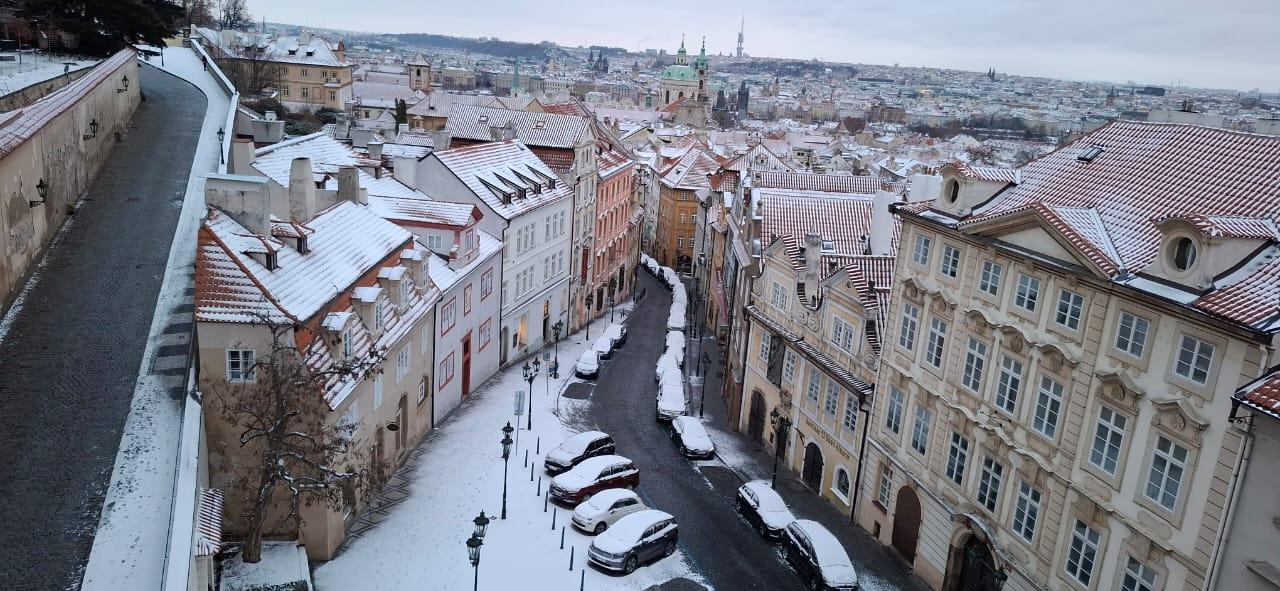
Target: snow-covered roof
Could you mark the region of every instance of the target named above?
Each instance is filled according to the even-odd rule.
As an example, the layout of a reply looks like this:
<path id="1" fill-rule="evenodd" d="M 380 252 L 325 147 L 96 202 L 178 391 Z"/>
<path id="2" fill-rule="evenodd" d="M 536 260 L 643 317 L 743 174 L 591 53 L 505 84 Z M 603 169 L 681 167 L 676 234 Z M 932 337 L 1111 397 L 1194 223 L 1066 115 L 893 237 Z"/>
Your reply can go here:
<path id="1" fill-rule="evenodd" d="M 369 207 L 377 214 L 392 221 L 422 224 L 437 224 L 460 227 L 471 225 L 480 219 L 483 215 L 475 205 L 468 203 L 460 203 L 432 200 L 421 196 L 399 197 L 369 196 Z"/>
<path id="2" fill-rule="evenodd" d="M 64 87 L 20 109 L 0 114 L 0 157 L 8 155 L 56 117 L 79 104 L 80 99 L 96 87 L 110 80 L 121 66 L 136 58 L 136 51 L 130 47 L 119 51 L 93 68 L 90 72 Z"/>
<path id="3" fill-rule="evenodd" d="M 473 260 L 465 266 L 455 269 L 449 267 L 447 261 L 440 256 L 431 255 L 428 259 L 428 274 L 432 282 L 442 291 L 446 291 L 480 267 L 487 261 L 501 251 L 503 244 L 499 239 L 482 230 L 476 229 L 476 233 L 479 245 L 477 252 Z"/>
<path id="4" fill-rule="evenodd" d="M 258 33 L 230 30 L 218 30 L 195 27 L 197 35 L 216 45 L 218 49 L 229 56 L 249 58 L 253 56 L 273 62 L 341 68 L 351 67 L 351 63 L 339 58 L 335 47 L 321 37 L 307 31 L 300 35 L 278 35 L 274 36 Z"/>
<path id="5" fill-rule="evenodd" d="M 505 219 L 512 219 L 524 213 L 573 196 L 572 190 L 536 155 L 521 142 L 508 140 L 434 152 L 427 157 L 435 157 L 492 209 Z"/>
<path id="6" fill-rule="evenodd" d="M 661 182 L 668 187 L 687 190 L 710 189 L 710 181 L 708 176 L 716 171 L 720 165 L 715 159 L 702 150 L 694 148 L 687 151 L 678 159 L 661 172 Z"/>
<path id="7" fill-rule="evenodd" d="M 487 142 L 495 140 L 492 129 L 511 125 L 514 129 L 516 138 L 526 145 L 549 148 L 572 149 L 589 137 L 589 127 L 587 118 L 579 116 L 529 112 L 467 105 L 455 105 L 448 118 L 446 128 L 455 138 Z"/>

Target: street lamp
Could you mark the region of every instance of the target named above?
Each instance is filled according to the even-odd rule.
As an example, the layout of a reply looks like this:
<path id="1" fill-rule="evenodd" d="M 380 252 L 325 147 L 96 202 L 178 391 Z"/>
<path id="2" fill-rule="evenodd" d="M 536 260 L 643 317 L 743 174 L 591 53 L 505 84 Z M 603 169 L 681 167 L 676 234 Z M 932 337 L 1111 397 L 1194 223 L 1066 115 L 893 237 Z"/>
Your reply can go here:
<path id="1" fill-rule="evenodd" d="M 485 537 L 487 531 L 487 527 L 492 520 L 486 516 L 483 511 L 472 521 L 475 527 L 473 534 L 473 536 L 481 540 Z"/>
<path id="2" fill-rule="evenodd" d="M 534 380 L 538 374 L 540 366 L 540 361 L 535 357 L 532 362 L 532 368 L 529 362 L 526 362 L 523 367 L 523 378 L 527 381 L 529 389 L 529 401 L 527 430 L 532 430 L 532 385 Z"/>
<path id="3" fill-rule="evenodd" d="M 478 567 L 480 560 L 480 549 L 483 543 L 483 539 L 474 535 L 469 538 L 465 542 L 467 547 L 469 559 L 474 569 L 474 576 L 473 591 L 478 591 Z"/>
<path id="4" fill-rule="evenodd" d="M 504 433 L 503 438 L 500 442 L 502 446 L 502 458 L 504 461 L 504 477 L 503 492 L 501 512 L 501 519 L 507 519 L 507 478 L 510 453 L 510 449 L 513 442 L 511 436 L 514 429 L 509 422 L 500 430 Z"/>
<path id="5" fill-rule="evenodd" d="M 614 309 L 615 301 L 613 297 L 609 296 L 607 299 L 607 304 L 610 309 L 610 322 L 612 323 L 614 320 Z"/>
<path id="6" fill-rule="evenodd" d="M 709 356 L 706 352 L 702 352 L 700 361 L 701 363 L 702 391 L 700 398 L 699 418 L 703 417 L 703 413 L 705 408 L 705 396 L 707 380 L 706 378 L 707 372 L 707 367 L 711 361 Z"/>
<path id="7" fill-rule="evenodd" d="M 564 324 L 563 320 L 557 320 L 557 322 L 553 324 L 552 329 L 555 337 L 554 346 L 555 356 L 553 361 L 549 368 L 549 375 L 553 378 L 558 378 L 558 343 L 561 333 L 564 328 Z"/>
<path id="8" fill-rule="evenodd" d="M 39 197 L 38 201 L 28 199 L 29 207 L 34 207 L 46 202 L 49 189 L 49 185 L 44 178 L 41 178 L 36 185 L 37 192 Z"/>
<path id="9" fill-rule="evenodd" d="M 217 133 L 220 159 L 220 164 L 225 163 L 225 152 L 223 148 L 223 144 L 226 132 L 225 133 L 224 128 L 220 127 Z"/>
<path id="10" fill-rule="evenodd" d="M 773 427 L 775 431 L 775 454 L 771 484 L 771 488 L 776 489 L 776 484 L 779 461 L 785 447 L 785 441 L 792 423 L 788 417 L 780 413 L 776 407 L 770 412 L 770 423 Z"/>
<path id="11" fill-rule="evenodd" d="M 587 307 L 586 336 L 587 341 L 590 341 L 590 327 L 592 316 L 592 309 L 594 301 L 594 294 L 589 292 L 586 296 L 585 301 Z"/>

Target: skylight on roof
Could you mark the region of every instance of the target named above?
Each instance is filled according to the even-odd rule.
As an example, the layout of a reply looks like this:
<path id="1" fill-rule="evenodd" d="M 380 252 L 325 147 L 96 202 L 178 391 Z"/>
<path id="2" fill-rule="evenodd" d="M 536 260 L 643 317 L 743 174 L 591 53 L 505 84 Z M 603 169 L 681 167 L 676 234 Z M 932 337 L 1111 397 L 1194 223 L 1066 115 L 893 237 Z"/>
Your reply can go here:
<path id="1" fill-rule="evenodd" d="M 1104 152 L 1105 148 L 1102 146 L 1096 144 L 1085 148 L 1077 155 L 1077 160 L 1084 162 L 1091 162 Z"/>

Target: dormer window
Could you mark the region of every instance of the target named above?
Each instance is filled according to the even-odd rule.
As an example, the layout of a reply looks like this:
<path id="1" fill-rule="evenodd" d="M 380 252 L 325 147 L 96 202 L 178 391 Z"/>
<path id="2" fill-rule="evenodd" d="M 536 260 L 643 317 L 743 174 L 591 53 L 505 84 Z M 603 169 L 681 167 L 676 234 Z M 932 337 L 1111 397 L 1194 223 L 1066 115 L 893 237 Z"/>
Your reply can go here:
<path id="1" fill-rule="evenodd" d="M 341 341 L 343 358 L 347 359 L 351 358 L 354 338 L 354 333 L 352 328 L 347 328 L 342 334 Z"/>
<path id="2" fill-rule="evenodd" d="M 1084 162 L 1091 162 L 1104 152 L 1104 148 L 1099 145 L 1092 145 L 1082 150 L 1077 156 L 1077 160 Z"/>
<path id="3" fill-rule="evenodd" d="M 1197 255 L 1197 249 L 1194 241 L 1188 237 L 1180 237 L 1174 240 L 1169 254 L 1171 266 L 1179 271 L 1187 271 L 1194 265 Z"/>
<path id="4" fill-rule="evenodd" d="M 374 311 L 373 318 L 375 331 L 381 331 L 384 324 L 384 316 L 385 312 L 384 307 L 384 300 L 380 298 L 374 303 Z"/>
<path id="5" fill-rule="evenodd" d="M 959 198 L 959 182 L 954 179 L 949 179 L 944 186 L 943 197 L 949 205 L 957 202 Z"/>

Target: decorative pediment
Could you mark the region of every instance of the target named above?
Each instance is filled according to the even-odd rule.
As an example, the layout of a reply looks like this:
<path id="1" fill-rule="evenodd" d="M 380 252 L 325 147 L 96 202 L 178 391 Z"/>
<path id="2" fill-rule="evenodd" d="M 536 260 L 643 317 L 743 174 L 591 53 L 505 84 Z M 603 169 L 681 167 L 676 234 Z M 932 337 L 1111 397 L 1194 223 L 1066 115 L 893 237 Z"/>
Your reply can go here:
<path id="1" fill-rule="evenodd" d="M 1201 447 L 1203 443 L 1203 431 L 1208 427 L 1209 422 L 1197 412 L 1190 402 L 1190 397 L 1182 396 L 1177 398 L 1163 399 L 1152 399 L 1152 403 L 1156 410 L 1156 414 L 1152 421 L 1153 425 L 1195 447 Z"/>
<path id="2" fill-rule="evenodd" d="M 1036 344 L 1036 348 L 1040 351 L 1043 361 L 1042 366 L 1054 372 L 1061 372 L 1069 365 L 1072 369 L 1080 363 L 1080 359 L 1071 351 L 1066 347 L 1052 342 Z"/>
<path id="3" fill-rule="evenodd" d="M 1104 400 L 1135 413 L 1137 412 L 1138 401 L 1147 394 L 1125 373 L 1118 371 L 1110 372 L 1098 372 L 1097 376 L 1100 381 L 1099 391 Z"/>
<path id="4" fill-rule="evenodd" d="M 1018 328 L 1012 325 L 1003 325 L 999 330 L 1003 337 L 1005 345 L 1013 352 L 1019 354 L 1025 354 L 1028 344 L 1028 339 Z"/>
<path id="5" fill-rule="evenodd" d="M 1134 531 L 1125 539 L 1124 544 L 1125 549 L 1135 558 L 1146 564 L 1158 564 L 1162 563 L 1166 556 L 1167 550 L 1157 543 L 1141 533 Z"/>
<path id="6" fill-rule="evenodd" d="M 979 308 L 975 308 L 965 311 L 965 317 L 970 329 L 974 331 L 980 331 L 984 334 L 988 334 L 991 330 L 1000 326 L 1000 324 L 991 318 L 986 311 Z"/>
<path id="7" fill-rule="evenodd" d="M 1077 495 L 1075 502 L 1071 505 L 1072 513 L 1081 520 L 1087 523 L 1098 525 L 1103 525 L 1106 521 L 1108 511 L 1106 508 L 1087 497 L 1083 495 Z"/>
<path id="8" fill-rule="evenodd" d="M 932 290 L 928 289 L 917 277 L 909 276 L 903 279 L 904 288 L 903 293 L 905 297 L 911 300 L 919 302 L 926 293 L 930 293 Z"/>
<path id="9" fill-rule="evenodd" d="M 1088 269 L 1101 278 L 1108 278 L 1113 274 L 1116 254 L 1097 213 L 1090 210 L 1078 208 L 1054 208 L 1040 204 L 1030 206 L 1011 215 L 997 216 L 962 225 L 962 229 L 971 234 L 995 239 L 1022 249 Z"/>
<path id="10" fill-rule="evenodd" d="M 935 314 L 951 314 L 953 310 L 957 307 L 957 303 L 945 293 L 935 293 L 931 299 L 930 308 Z"/>

